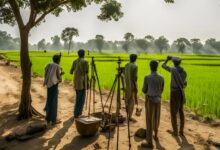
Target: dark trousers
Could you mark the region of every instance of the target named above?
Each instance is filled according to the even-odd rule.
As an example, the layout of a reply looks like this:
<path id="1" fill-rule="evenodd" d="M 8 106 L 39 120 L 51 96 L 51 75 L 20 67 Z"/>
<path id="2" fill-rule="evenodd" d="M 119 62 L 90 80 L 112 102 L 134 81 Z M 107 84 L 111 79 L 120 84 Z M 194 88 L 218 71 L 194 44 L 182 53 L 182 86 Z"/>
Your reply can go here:
<path id="1" fill-rule="evenodd" d="M 74 117 L 77 117 L 81 115 L 83 110 L 84 102 L 85 104 L 85 98 L 86 96 L 85 89 L 81 90 L 76 90 L 76 100 L 74 110 Z"/>
<path id="2" fill-rule="evenodd" d="M 147 96 L 146 97 L 145 107 L 146 111 L 146 138 L 147 142 L 152 143 L 152 139 L 153 131 L 156 132 L 157 132 L 159 127 L 160 121 L 161 102 L 156 103 L 149 100 Z"/>
<path id="3" fill-rule="evenodd" d="M 171 111 L 171 119 L 173 130 L 176 133 L 178 133 L 177 116 L 178 112 L 179 113 L 180 121 L 180 132 L 183 132 L 184 126 L 184 112 L 183 107 L 184 103 L 181 91 L 177 90 L 178 91 L 171 91 L 170 109 Z"/>
<path id="4" fill-rule="evenodd" d="M 46 118 L 47 122 L 54 122 L 52 123 L 56 122 L 57 115 L 57 111 L 58 97 L 58 84 L 55 85 L 47 89 L 47 100 L 45 109 L 46 111 Z"/>

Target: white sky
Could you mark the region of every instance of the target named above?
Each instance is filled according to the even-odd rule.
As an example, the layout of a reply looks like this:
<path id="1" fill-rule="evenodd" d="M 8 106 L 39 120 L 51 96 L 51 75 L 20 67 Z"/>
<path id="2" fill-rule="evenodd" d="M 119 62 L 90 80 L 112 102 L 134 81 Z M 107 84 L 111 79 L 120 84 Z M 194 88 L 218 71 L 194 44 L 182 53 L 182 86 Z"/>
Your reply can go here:
<path id="1" fill-rule="evenodd" d="M 149 34 L 157 37 L 163 35 L 172 41 L 179 37 L 194 38 L 199 38 L 203 40 L 212 37 L 220 40 L 220 0 L 176 0 L 175 4 L 168 4 L 161 0 L 120 0 L 122 4 L 122 8 L 125 16 L 117 22 L 103 22 L 97 19 L 97 15 L 100 13 L 99 6 L 93 5 L 86 8 L 79 12 L 69 12 L 71 13 L 64 12 L 58 17 L 52 16 L 50 15 L 46 17 L 46 22 L 41 24 L 41 25 L 31 31 L 30 40 L 31 43 L 36 43 L 44 37 L 48 42 L 51 37 L 57 34 L 60 35 L 62 31 L 65 27 L 74 27 L 78 29 L 80 36 L 74 39 L 76 41 L 86 41 L 89 39 L 94 38 L 96 34 L 103 34 L 106 40 L 122 40 L 123 36 L 126 32 L 130 32 L 134 34 L 136 38 L 141 38 Z M 19 36 L 17 26 L 13 27 L 0 24 L 0 30 L 5 30 L 13 36 Z M 27 17 L 28 12 L 23 12 L 23 18 Z"/>

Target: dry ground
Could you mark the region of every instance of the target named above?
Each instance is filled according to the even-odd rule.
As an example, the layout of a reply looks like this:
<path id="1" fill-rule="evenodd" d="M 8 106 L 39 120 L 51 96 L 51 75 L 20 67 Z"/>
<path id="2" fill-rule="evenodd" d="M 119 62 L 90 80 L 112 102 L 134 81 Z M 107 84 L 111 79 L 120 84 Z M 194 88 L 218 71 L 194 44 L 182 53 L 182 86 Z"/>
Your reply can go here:
<path id="1" fill-rule="evenodd" d="M 24 121 L 17 121 L 16 119 L 17 109 L 19 104 L 21 80 L 20 70 L 14 66 L 5 66 L 5 61 L 0 61 L 0 149 L 31 150 L 57 149 L 70 150 L 79 150 L 84 149 L 89 150 L 93 150 L 94 148 L 93 144 L 97 143 L 104 149 L 106 149 L 107 143 L 107 134 L 101 133 L 94 137 L 88 138 L 84 138 L 80 137 L 76 130 L 75 125 L 71 120 L 74 102 L 75 97 L 73 87 L 67 82 L 60 84 L 59 89 L 59 98 L 58 117 L 63 122 L 49 129 L 43 135 L 25 142 L 20 142 L 16 141 L 8 142 L 4 141 L 3 137 L 12 132 L 17 131 L 25 127 L 28 123 L 37 119 L 32 119 Z M 191 113 L 187 113 L 186 118 L 185 138 L 175 138 L 166 131 L 171 128 L 169 109 L 168 104 L 164 103 L 162 106 L 161 121 L 159 132 L 159 142 L 155 143 L 155 148 L 163 150 L 165 149 L 170 150 L 183 149 L 187 150 L 196 149 L 217 149 L 217 148 L 207 143 L 208 138 L 220 142 L 220 126 L 214 127 L 210 124 L 206 124 L 192 119 Z M 43 114 L 43 108 L 45 104 L 46 94 L 46 89 L 42 85 L 43 79 L 38 77 L 32 78 L 32 87 L 31 91 L 33 100 L 33 106 Z M 140 144 L 145 140 L 134 137 L 134 134 L 137 129 L 145 127 L 145 121 L 144 110 L 140 117 L 134 117 L 138 121 L 135 123 L 131 123 L 132 147 L 133 150 L 142 150 Z M 120 140 L 119 149 L 124 150 L 128 149 L 127 127 L 126 123 L 120 127 Z M 112 134 L 114 138 L 111 139 L 111 150 L 115 149 L 116 134 Z M 107 99 L 105 95 L 103 99 Z"/>

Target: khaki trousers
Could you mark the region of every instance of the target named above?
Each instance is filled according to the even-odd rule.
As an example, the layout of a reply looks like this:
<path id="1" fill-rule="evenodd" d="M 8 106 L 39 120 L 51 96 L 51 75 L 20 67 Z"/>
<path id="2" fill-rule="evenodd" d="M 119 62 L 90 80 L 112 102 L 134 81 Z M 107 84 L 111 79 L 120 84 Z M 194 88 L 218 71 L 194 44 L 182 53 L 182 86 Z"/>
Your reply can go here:
<path id="1" fill-rule="evenodd" d="M 146 138 L 147 142 L 152 143 L 153 130 L 154 131 L 158 131 L 159 126 L 160 122 L 160 116 L 161 106 L 161 102 L 157 103 L 155 103 L 149 100 L 147 96 L 146 97 L 145 107 L 146 113 Z"/>

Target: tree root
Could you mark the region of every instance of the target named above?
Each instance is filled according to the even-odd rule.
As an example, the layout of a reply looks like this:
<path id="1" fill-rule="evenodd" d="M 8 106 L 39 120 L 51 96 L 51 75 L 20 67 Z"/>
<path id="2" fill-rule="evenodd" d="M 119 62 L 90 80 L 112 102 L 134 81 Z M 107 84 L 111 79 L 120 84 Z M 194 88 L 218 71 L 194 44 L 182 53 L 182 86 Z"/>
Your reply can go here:
<path id="1" fill-rule="evenodd" d="M 39 112 L 32 106 L 31 107 L 32 115 L 37 116 L 35 117 L 40 117 L 45 118 L 45 115 L 44 115 Z"/>

